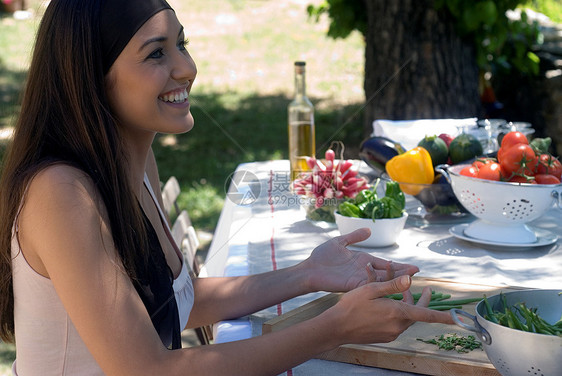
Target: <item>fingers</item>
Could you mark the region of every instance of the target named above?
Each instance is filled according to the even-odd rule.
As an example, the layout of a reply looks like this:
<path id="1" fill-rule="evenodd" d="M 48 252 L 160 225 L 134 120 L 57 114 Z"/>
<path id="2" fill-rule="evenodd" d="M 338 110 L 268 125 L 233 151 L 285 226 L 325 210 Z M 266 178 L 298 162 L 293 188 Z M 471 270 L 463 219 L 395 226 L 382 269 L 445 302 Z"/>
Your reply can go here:
<path id="1" fill-rule="evenodd" d="M 395 275 L 395 273 L 393 263 L 391 260 L 387 265 L 386 268 L 386 279 L 389 280 L 393 279 Z"/>
<path id="2" fill-rule="evenodd" d="M 428 306 L 430 301 L 431 301 L 431 297 L 432 291 L 430 287 L 428 286 L 427 286 L 423 288 L 421 296 L 419 299 L 417 303 L 417 305 L 422 307 L 426 307 Z"/>
<path id="3" fill-rule="evenodd" d="M 370 292 L 369 299 L 374 299 L 385 296 L 391 294 L 397 293 L 401 293 L 409 289 L 411 285 L 411 277 L 408 275 L 403 275 L 388 281 L 377 283 L 372 283 L 367 285 Z"/>
<path id="4" fill-rule="evenodd" d="M 382 270 L 387 271 L 390 263 L 392 263 L 391 267 L 394 274 L 391 279 L 397 276 L 406 274 L 413 275 L 419 272 L 419 268 L 413 265 L 407 264 L 398 263 L 393 261 L 390 261 L 375 257 L 373 257 L 370 261 L 374 268 L 378 270 Z"/>
<path id="5" fill-rule="evenodd" d="M 410 290 L 407 290 L 403 292 L 403 301 L 408 304 L 414 304 L 414 299 L 412 294 Z"/>
<path id="6" fill-rule="evenodd" d="M 367 275 L 367 283 L 376 282 L 377 282 L 377 275 L 375 270 L 371 263 L 368 263 L 366 267 Z"/>
<path id="7" fill-rule="evenodd" d="M 449 312 L 439 311 L 433 310 L 426 307 L 431 299 L 431 288 L 425 287 L 422 292 L 422 296 L 417 305 L 413 305 L 414 300 L 412 295 L 409 290 L 412 282 L 411 277 L 407 275 L 403 275 L 395 278 L 389 281 L 368 284 L 364 287 L 369 289 L 370 299 L 374 299 L 397 293 L 403 293 L 404 298 L 403 302 L 394 301 L 395 304 L 401 304 L 400 310 L 404 319 L 412 322 L 419 321 L 432 323 L 455 324 Z"/>
<path id="8" fill-rule="evenodd" d="M 360 228 L 348 234 L 342 235 L 339 237 L 339 241 L 344 247 L 367 239 L 370 235 L 371 233 L 369 229 L 367 228 Z"/>
<path id="9" fill-rule="evenodd" d="M 417 305 L 404 305 L 402 312 L 406 317 L 404 318 L 413 321 L 419 321 L 431 323 L 455 324 L 449 312 L 433 310 L 428 308 Z"/>

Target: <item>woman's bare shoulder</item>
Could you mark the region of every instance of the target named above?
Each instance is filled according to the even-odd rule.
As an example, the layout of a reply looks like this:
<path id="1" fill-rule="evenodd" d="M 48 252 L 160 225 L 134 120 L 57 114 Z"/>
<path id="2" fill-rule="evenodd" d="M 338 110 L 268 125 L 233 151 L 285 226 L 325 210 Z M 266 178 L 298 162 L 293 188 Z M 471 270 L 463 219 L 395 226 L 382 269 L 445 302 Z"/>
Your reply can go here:
<path id="1" fill-rule="evenodd" d="M 86 186 L 93 186 L 93 183 L 91 179 L 83 170 L 64 163 L 58 163 L 46 167 L 37 173 L 33 178 L 31 184 L 39 185 L 43 188 L 55 187 L 61 185 L 73 185 L 85 187 Z"/>
<path id="2" fill-rule="evenodd" d="M 24 199 L 22 208 L 17 220 L 19 231 L 19 242 L 28 262 L 36 271 L 45 276 L 49 276 L 53 272 L 46 266 L 50 260 L 70 259 L 70 255 L 77 249 L 82 249 L 81 257 L 86 257 L 89 251 L 93 257 L 104 242 L 111 244 L 107 229 L 107 218 L 104 206 L 99 198 L 92 179 L 84 172 L 77 168 L 63 164 L 56 164 L 43 169 L 34 176 L 30 182 Z"/>
<path id="3" fill-rule="evenodd" d="M 59 163 L 47 167 L 38 172 L 30 181 L 26 195 L 26 203 L 38 199 L 46 204 L 50 204 L 46 201 L 63 209 L 66 203 L 72 207 L 80 203 L 89 205 L 96 201 L 97 191 L 91 177 L 83 171 L 75 167 L 65 164 Z"/>
<path id="4" fill-rule="evenodd" d="M 35 227 L 37 218 L 49 218 L 51 222 L 56 222 L 74 227 L 80 224 L 89 226 L 94 224 L 106 221 L 106 212 L 105 207 L 91 178 L 84 171 L 66 164 L 54 164 L 43 169 L 34 176 L 28 185 L 19 219 L 20 224 L 31 223 Z"/>

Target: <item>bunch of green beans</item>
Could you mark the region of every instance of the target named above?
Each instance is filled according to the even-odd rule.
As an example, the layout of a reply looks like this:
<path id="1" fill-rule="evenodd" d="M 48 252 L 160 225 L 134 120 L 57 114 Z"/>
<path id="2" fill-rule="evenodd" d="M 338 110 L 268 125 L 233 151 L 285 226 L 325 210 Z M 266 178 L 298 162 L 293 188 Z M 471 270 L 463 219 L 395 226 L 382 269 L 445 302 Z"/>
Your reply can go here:
<path id="1" fill-rule="evenodd" d="M 562 318 L 553 325 L 547 322 L 537 314 L 537 308 L 528 308 L 524 302 L 517 303 L 511 306 L 508 305 L 504 294 L 500 292 L 501 309 L 497 310 L 493 310 L 485 295 L 484 302 L 486 310 L 484 318 L 490 321 L 510 328 L 529 332 L 542 334 L 562 336 Z"/>
<path id="2" fill-rule="evenodd" d="M 455 308 L 461 309 L 463 305 L 472 303 L 483 300 L 479 297 L 477 298 L 473 298 L 459 299 L 449 300 L 452 296 L 449 294 L 445 294 L 440 292 L 432 291 L 431 300 L 430 300 L 428 308 L 441 311 L 449 310 Z M 396 300 L 403 300 L 403 293 L 397 293 L 395 294 L 390 294 L 385 297 Z M 415 303 L 417 303 L 421 296 L 421 292 L 412 294 Z"/>

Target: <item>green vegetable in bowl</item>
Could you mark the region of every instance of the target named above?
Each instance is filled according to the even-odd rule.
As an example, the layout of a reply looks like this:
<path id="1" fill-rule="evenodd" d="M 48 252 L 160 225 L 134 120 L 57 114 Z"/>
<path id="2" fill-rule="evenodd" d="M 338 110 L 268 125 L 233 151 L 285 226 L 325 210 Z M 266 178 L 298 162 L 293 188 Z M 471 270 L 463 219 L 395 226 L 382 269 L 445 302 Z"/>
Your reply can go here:
<path id="1" fill-rule="evenodd" d="M 338 208 L 339 213 L 344 216 L 359 218 L 370 218 L 374 220 L 386 218 L 398 218 L 402 216 L 405 208 L 405 196 L 397 182 L 387 182 L 386 186 L 385 197 L 379 198 L 376 192 L 376 188 L 381 180 L 379 179 L 374 187 L 360 191 L 354 199 L 347 200 L 340 204 Z"/>

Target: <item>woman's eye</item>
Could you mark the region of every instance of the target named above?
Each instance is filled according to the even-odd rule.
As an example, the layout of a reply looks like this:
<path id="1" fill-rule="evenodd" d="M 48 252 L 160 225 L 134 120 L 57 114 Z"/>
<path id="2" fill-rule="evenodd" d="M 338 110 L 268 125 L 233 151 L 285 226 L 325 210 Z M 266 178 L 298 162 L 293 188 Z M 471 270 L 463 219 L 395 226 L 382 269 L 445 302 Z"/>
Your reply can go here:
<path id="1" fill-rule="evenodd" d="M 150 59 L 156 59 L 160 58 L 164 55 L 162 49 L 160 48 L 153 52 L 147 57 Z"/>
<path id="2" fill-rule="evenodd" d="M 189 40 L 187 39 L 183 40 L 180 40 L 178 43 L 178 48 L 181 50 L 186 50 L 188 45 L 189 45 Z"/>

